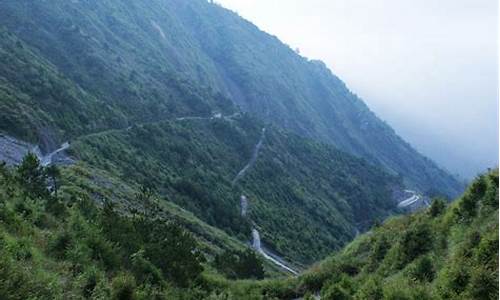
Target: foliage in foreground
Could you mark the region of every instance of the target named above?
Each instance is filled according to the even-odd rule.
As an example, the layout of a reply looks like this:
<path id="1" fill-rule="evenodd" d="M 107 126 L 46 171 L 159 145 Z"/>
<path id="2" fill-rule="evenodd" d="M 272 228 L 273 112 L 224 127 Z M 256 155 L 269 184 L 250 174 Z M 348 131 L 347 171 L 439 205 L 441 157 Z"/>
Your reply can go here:
<path id="1" fill-rule="evenodd" d="M 105 201 L 101 209 L 84 194 L 75 195 L 62 192 L 60 198 L 56 197 L 54 182 L 47 177 L 59 172 L 40 167 L 36 157 L 29 155 L 17 169 L 0 166 L 0 295 L 2 299 L 293 299 L 300 296 L 310 300 L 318 293 L 324 299 L 498 299 L 498 170 L 478 177 L 462 197 L 447 208 L 441 200 L 436 199 L 430 208 L 409 216 L 394 218 L 358 238 L 342 251 L 297 278 L 253 281 L 249 280 L 230 281 L 208 269 L 214 267 L 231 279 L 262 278 L 260 263 L 251 252 L 227 251 L 217 256 L 210 265 L 193 236 L 178 225 L 153 215 L 147 205 L 126 213 L 118 213 L 111 202 Z M 136 197 L 138 202 L 150 197 L 149 189 L 143 189 Z"/>
<path id="2" fill-rule="evenodd" d="M 59 172 L 52 167 L 46 168 L 41 167 L 35 155 L 29 154 L 19 167 L 13 169 L 0 164 L 0 299 L 7 299 L 197 299 L 208 295 L 207 275 L 203 272 L 209 265 L 195 238 L 175 222 L 159 217 L 154 202 L 147 201 L 151 196 L 150 190 L 143 188 L 136 196 L 137 202 L 144 203 L 141 209 L 135 209 L 128 212 L 120 212 L 111 201 L 105 200 L 101 208 L 86 194 L 71 194 L 58 192 L 62 197 L 57 197 L 55 176 L 59 176 Z M 262 264 L 253 252 L 243 253 L 235 250 L 234 257 L 239 261 L 252 262 L 251 270 L 246 270 L 247 265 L 240 266 L 236 273 L 239 278 L 252 277 L 252 274 L 263 274 Z"/>

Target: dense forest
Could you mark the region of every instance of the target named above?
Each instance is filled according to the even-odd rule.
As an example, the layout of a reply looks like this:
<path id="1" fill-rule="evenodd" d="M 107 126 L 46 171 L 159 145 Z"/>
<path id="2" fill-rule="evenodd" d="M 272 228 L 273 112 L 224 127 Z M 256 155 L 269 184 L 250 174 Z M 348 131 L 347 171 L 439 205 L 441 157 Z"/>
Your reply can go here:
<path id="1" fill-rule="evenodd" d="M 246 241 L 250 238 L 249 222 L 240 216 L 240 196 L 245 193 L 250 203 L 249 215 L 260 227 L 265 244 L 298 264 L 310 264 L 342 246 L 355 235 L 356 230 L 364 230 L 377 220 L 381 220 L 396 210 L 392 194 L 393 189 L 402 188 L 397 179 L 366 163 L 325 144 L 315 143 L 293 134 L 287 134 L 276 128 L 268 128 L 256 163 L 234 187 L 232 182 L 237 173 L 249 160 L 261 134 L 261 124 L 247 115 L 228 119 L 220 118 L 151 123 L 135 126 L 127 130 L 116 130 L 87 136 L 74 141 L 71 152 L 77 157 L 95 168 L 101 168 L 126 181 L 145 183 L 167 198 L 193 213 L 204 221 Z"/>

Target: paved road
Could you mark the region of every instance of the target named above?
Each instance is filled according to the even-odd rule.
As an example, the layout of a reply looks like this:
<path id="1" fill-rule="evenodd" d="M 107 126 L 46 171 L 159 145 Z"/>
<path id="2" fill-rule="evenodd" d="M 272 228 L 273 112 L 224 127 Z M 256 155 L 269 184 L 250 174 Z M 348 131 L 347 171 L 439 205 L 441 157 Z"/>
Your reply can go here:
<path id="1" fill-rule="evenodd" d="M 253 237 L 252 247 L 266 259 L 270 261 L 276 265 L 282 268 L 295 275 L 298 275 L 298 272 L 294 270 L 279 260 L 279 259 L 275 258 L 267 253 L 262 249 L 261 244 L 260 235 L 257 229 L 253 228 L 252 231 L 252 239 Z"/>
<path id="2" fill-rule="evenodd" d="M 418 194 L 417 193 L 417 192 L 410 190 L 405 190 L 404 192 L 411 195 L 410 197 L 400 202 L 399 202 L 397 206 L 400 208 L 405 208 L 410 206 L 416 203 L 421 200 L 422 200 L 422 196 Z M 424 205 L 426 205 L 428 201 L 424 201 Z"/>
<path id="3" fill-rule="evenodd" d="M 244 217 L 247 215 L 248 205 L 248 201 L 246 196 L 244 195 L 243 194 L 240 198 L 240 204 L 241 212 L 241 216 Z"/>
<path id="4" fill-rule="evenodd" d="M 60 153 L 68 149 L 70 145 L 68 142 L 66 142 L 62 144 L 61 147 L 50 153 L 44 156 L 39 157 L 41 164 L 41 165 L 45 167 L 50 165 L 52 162 L 53 157 L 59 153 Z"/>
<path id="5" fill-rule="evenodd" d="M 252 247 L 267 260 L 278 266 L 283 269 L 295 275 L 298 275 L 298 272 L 293 269 L 285 264 L 278 256 L 269 254 L 262 248 L 261 243 L 260 234 L 258 230 L 253 225 L 252 232 Z M 261 132 L 261 136 L 258 142 L 254 148 L 252 155 L 249 161 L 238 173 L 234 178 L 232 182 L 233 186 L 244 176 L 248 169 L 254 165 L 257 159 L 265 138 L 266 128 L 263 128 Z M 240 209 L 242 218 L 247 216 L 248 206 L 249 206 L 247 197 L 245 195 L 241 195 L 240 200 Z"/>
<path id="6" fill-rule="evenodd" d="M 240 180 L 245 174 L 250 167 L 255 163 L 264 140 L 265 136 L 266 128 L 262 128 L 261 136 L 253 151 L 252 155 L 249 161 L 238 173 L 235 177 L 232 182 L 232 185 L 236 184 L 238 180 Z"/>

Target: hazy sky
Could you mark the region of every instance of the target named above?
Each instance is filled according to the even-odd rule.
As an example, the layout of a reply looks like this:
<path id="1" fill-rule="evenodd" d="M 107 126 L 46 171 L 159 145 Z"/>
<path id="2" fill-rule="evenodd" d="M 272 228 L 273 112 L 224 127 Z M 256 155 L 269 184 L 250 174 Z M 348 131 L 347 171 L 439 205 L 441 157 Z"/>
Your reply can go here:
<path id="1" fill-rule="evenodd" d="M 466 177 L 472 176 L 481 170 L 498 165 L 498 60 L 497 56 L 498 16 L 497 0 L 225 0 L 216 0 L 222 5 L 235 11 L 264 30 L 276 36 L 308 58 L 323 60 L 355 93 L 362 97 L 375 113 L 394 127 L 399 134 L 424 154 L 432 158 L 450 171 Z"/>

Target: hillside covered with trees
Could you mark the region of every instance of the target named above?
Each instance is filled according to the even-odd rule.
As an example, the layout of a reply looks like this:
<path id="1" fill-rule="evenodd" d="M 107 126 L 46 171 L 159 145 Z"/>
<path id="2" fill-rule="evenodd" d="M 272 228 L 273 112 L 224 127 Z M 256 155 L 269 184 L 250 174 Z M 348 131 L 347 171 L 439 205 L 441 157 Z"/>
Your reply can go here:
<path id="1" fill-rule="evenodd" d="M 53 150 L 60 143 L 81 135 L 113 128 L 123 128 L 136 123 L 159 121 L 187 115 L 208 116 L 215 111 L 229 114 L 236 109 L 248 112 L 262 120 L 305 137 L 332 144 L 339 149 L 381 166 L 390 174 L 403 177 L 406 185 L 423 193 L 436 191 L 450 197 L 458 196 L 464 188 L 455 179 L 416 151 L 383 122 L 322 63 L 303 58 L 277 39 L 232 12 L 205 0 L 99 1 L 22 1 L 5 1 L 0 4 L 1 49 L 0 54 L 0 92 L 9 100 L 0 116 L 0 130 L 42 145 L 45 151 Z"/>
<path id="2" fill-rule="evenodd" d="M 288 134 L 275 127 L 267 127 L 256 162 L 238 183 L 233 185 L 235 176 L 249 161 L 256 145 L 261 137 L 263 124 L 247 115 L 230 119 L 219 118 L 209 119 L 181 120 L 153 123 L 135 126 L 127 130 L 116 130 L 82 137 L 73 143 L 71 150 L 74 155 L 94 168 L 100 168 L 128 182 L 146 183 L 164 196 L 208 223 L 222 229 L 243 241 L 250 240 L 249 222 L 240 216 L 240 196 L 245 194 L 249 201 L 249 214 L 259 227 L 266 245 L 295 263 L 308 265 L 350 241 L 358 231 L 364 230 L 377 221 L 396 211 L 396 202 L 392 195 L 394 189 L 403 189 L 398 179 L 363 161 L 335 149 L 328 145 L 310 141 L 294 134 Z"/>

